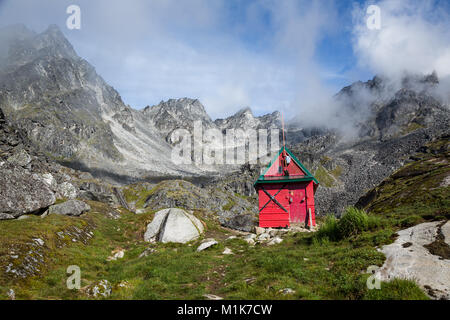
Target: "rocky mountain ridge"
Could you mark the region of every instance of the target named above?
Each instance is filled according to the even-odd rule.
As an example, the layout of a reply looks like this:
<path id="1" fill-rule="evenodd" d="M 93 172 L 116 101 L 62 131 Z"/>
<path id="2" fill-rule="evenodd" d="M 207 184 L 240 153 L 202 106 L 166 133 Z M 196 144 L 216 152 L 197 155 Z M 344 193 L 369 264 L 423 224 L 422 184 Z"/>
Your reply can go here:
<path id="1" fill-rule="evenodd" d="M 188 165 L 178 166 L 162 155 L 170 155 L 175 142 L 171 140 L 171 134 L 175 129 L 184 128 L 192 132 L 194 120 L 201 121 L 204 129 L 215 128 L 222 130 L 239 125 L 243 129 L 251 128 L 274 127 L 279 123 L 279 113 L 256 118 L 247 110 L 226 119 L 213 121 L 206 112 L 199 100 L 186 98 L 169 100 L 142 110 L 135 110 L 123 102 L 118 92 L 104 81 L 87 61 L 79 57 L 57 26 L 52 25 L 44 32 L 37 34 L 22 26 L 15 26 L 0 30 L 0 39 L 3 43 L 3 53 L 0 57 L 0 106 L 11 120 L 25 131 L 33 142 L 52 156 L 63 159 L 72 166 L 98 172 L 108 171 L 131 179 L 148 175 L 197 175 L 219 173 L 216 167 Z"/>
<path id="2" fill-rule="evenodd" d="M 170 155 L 177 142 L 172 139 L 172 133 L 177 129 L 186 129 L 191 135 L 194 121 L 200 121 L 203 129 L 216 129 L 223 132 L 230 128 L 251 129 L 280 128 L 280 113 L 276 112 L 256 118 L 248 107 L 227 118 L 212 120 L 199 100 L 186 98 L 163 101 L 157 105 L 136 110 L 125 104 L 117 91 L 106 83 L 88 62 L 78 57 L 73 48 L 58 28 L 52 25 L 44 33 L 37 34 L 20 25 L 0 30 L 0 40 L 6 45 L 0 53 L 0 105 L 9 120 L 26 133 L 31 142 L 50 156 L 64 161 L 66 165 L 95 173 L 118 182 L 127 183 L 150 176 L 210 177 L 212 183 L 219 183 L 236 192 L 248 196 L 252 195 L 251 181 L 264 164 L 258 166 L 230 167 L 187 164 L 177 165 L 170 160 Z M 448 133 L 450 95 L 447 102 L 434 93 L 440 84 L 438 76 L 434 73 L 426 76 L 407 76 L 398 84 L 378 75 L 366 82 L 359 81 L 342 89 L 334 98 L 339 107 L 337 126 L 310 126 L 292 121 L 287 127 L 287 144 L 318 179 L 321 184 L 317 194 L 319 213 L 340 212 L 347 205 L 354 204 L 363 193 L 376 185 L 407 161 L 409 156 L 426 143 Z M 351 126 L 355 134 L 349 136 L 345 134 L 346 126 Z"/>
<path id="3" fill-rule="evenodd" d="M 434 90 L 438 81 L 436 74 L 426 76 L 407 78 L 403 79 L 401 87 L 392 89 L 387 81 L 377 77 L 364 83 L 358 82 L 342 90 L 338 95 L 339 99 L 345 99 L 353 102 L 347 108 L 357 108 L 359 100 L 360 106 L 364 106 L 360 99 L 349 100 L 361 87 L 374 92 L 371 99 L 366 102 L 368 115 L 363 122 L 355 122 L 358 129 L 358 134 L 349 140 L 337 130 L 329 130 L 310 137 L 302 142 L 292 145 L 292 150 L 298 154 L 300 158 L 321 183 L 317 193 L 317 203 L 320 213 L 332 213 L 339 214 L 345 206 L 352 205 L 367 191 L 380 183 L 393 172 L 410 161 L 410 158 L 429 142 L 437 140 L 449 135 L 450 111 L 448 103 L 435 95 Z"/>

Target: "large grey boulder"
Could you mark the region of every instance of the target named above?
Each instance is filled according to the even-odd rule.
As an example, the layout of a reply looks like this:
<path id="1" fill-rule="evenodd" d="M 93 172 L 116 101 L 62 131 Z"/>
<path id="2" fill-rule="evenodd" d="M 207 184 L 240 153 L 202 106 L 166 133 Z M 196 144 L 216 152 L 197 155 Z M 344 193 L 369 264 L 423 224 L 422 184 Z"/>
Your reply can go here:
<path id="1" fill-rule="evenodd" d="M 82 201 L 76 200 L 70 200 L 63 203 L 51 206 L 48 211 L 48 214 L 58 214 L 72 216 L 79 216 L 82 214 L 91 210 L 91 208 L 89 205 Z"/>
<path id="2" fill-rule="evenodd" d="M 186 243 L 199 237 L 204 232 L 204 228 L 201 221 L 191 214 L 181 209 L 175 208 L 168 209 L 165 209 L 157 212 L 152 222 L 148 226 L 143 239 L 148 242 L 157 241 L 165 243 L 169 242 Z"/>
<path id="3" fill-rule="evenodd" d="M 20 167 L 9 169 L 0 169 L 0 220 L 5 219 L 14 219 L 25 214 L 36 213 L 46 209 L 46 208 L 55 203 L 56 199 L 55 195 L 45 183 L 36 175 Z"/>
<path id="4" fill-rule="evenodd" d="M 154 217 L 151 223 L 148 224 L 147 227 L 146 231 L 144 235 L 144 240 L 147 242 L 152 242 L 152 240 L 156 240 L 156 236 L 160 233 L 161 227 L 164 222 L 166 218 L 168 213 L 171 209 L 165 209 L 157 212 Z"/>

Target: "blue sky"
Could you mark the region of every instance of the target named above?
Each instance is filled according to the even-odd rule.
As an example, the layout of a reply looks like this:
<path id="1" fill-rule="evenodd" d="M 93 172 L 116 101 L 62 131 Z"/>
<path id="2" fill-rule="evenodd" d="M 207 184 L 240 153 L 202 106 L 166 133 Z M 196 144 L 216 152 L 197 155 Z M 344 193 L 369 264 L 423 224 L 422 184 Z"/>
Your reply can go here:
<path id="1" fill-rule="evenodd" d="M 119 92 L 126 104 L 138 109 L 171 98 L 190 97 L 200 99 L 212 118 L 228 116 L 247 105 L 258 115 L 280 109 L 289 117 L 298 114 L 314 113 L 327 102 L 321 98 L 331 96 L 344 86 L 358 80 L 367 80 L 379 73 L 398 73 L 406 69 L 416 72 L 428 72 L 436 69 L 445 76 L 450 68 L 449 6 L 447 1 L 362 1 L 250 0 L 246 1 L 230 0 L 149 0 L 99 0 L 95 1 L 81 0 L 2 0 L 0 4 L 0 25 L 22 22 L 39 33 L 51 23 L 58 24 L 79 55 L 89 61 L 101 76 Z M 366 9 L 369 4 L 380 5 L 382 28 L 376 32 L 365 27 Z M 65 11 L 71 3 L 81 7 L 81 30 L 70 30 L 64 25 L 68 16 Z"/>

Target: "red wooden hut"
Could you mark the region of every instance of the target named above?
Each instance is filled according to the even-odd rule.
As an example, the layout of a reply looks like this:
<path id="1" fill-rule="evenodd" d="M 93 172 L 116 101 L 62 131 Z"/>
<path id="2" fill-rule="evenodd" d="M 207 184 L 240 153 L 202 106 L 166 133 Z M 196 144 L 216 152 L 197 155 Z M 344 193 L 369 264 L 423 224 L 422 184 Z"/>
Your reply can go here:
<path id="1" fill-rule="evenodd" d="M 282 147 L 277 156 L 271 162 L 263 174 L 259 176 L 254 186 L 258 193 L 259 199 L 259 227 L 287 227 L 294 223 L 303 223 L 307 226 L 316 226 L 315 218 L 314 195 L 319 183 L 313 176 L 301 163 L 288 148 Z"/>

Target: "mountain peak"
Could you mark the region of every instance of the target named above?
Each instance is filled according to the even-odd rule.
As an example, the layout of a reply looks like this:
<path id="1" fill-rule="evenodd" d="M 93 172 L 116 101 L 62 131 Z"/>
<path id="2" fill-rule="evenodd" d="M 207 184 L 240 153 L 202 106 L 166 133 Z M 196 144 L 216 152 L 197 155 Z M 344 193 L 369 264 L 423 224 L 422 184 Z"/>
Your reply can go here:
<path id="1" fill-rule="evenodd" d="M 60 29 L 58 25 L 54 24 L 50 24 L 44 33 L 45 33 L 61 34 L 62 35 L 61 29 Z"/>
<path id="2" fill-rule="evenodd" d="M 43 32 L 36 37 L 35 45 L 40 49 L 42 48 L 46 48 L 50 49 L 51 53 L 60 56 L 64 56 L 69 57 L 75 59 L 79 58 L 74 49 L 61 30 L 56 24 L 52 24 Z"/>
<path id="3" fill-rule="evenodd" d="M 197 99 L 195 99 L 184 97 L 185 98 L 174 99 L 170 99 L 166 101 L 162 101 L 157 105 L 151 107 L 147 106 L 143 111 L 143 114 L 148 117 L 153 118 L 160 124 L 159 126 L 167 121 L 173 121 L 167 118 L 173 118 L 177 123 L 181 121 L 185 121 L 192 122 L 196 120 L 201 120 L 207 123 L 211 123 L 212 121 L 201 102 Z"/>
<path id="4" fill-rule="evenodd" d="M 253 117 L 253 113 L 250 107 L 245 107 L 241 109 L 234 115 L 237 116 L 249 116 Z"/>

